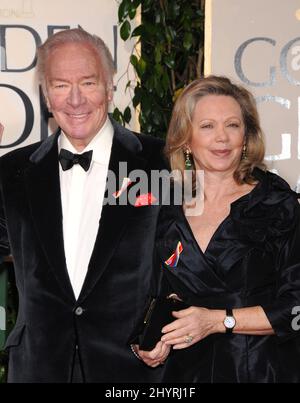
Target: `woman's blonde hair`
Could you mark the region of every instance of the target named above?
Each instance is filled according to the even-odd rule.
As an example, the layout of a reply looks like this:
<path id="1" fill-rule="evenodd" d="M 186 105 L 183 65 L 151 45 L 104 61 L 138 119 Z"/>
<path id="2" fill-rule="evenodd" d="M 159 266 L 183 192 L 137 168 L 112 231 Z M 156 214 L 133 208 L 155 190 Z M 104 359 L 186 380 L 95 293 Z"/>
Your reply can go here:
<path id="1" fill-rule="evenodd" d="M 172 170 L 180 170 L 183 178 L 183 174 L 185 167 L 185 160 L 184 151 L 192 136 L 192 122 L 194 110 L 197 103 L 202 97 L 209 95 L 216 95 L 229 96 L 235 99 L 240 106 L 242 113 L 245 129 L 246 158 L 241 158 L 239 165 L 234 173 L 234 178 L 238 184 L 246 183 L 250 184 L 254 182 L 252 172 L 255 167 L 266 169 L 264 162 L 265 146 L 262 131 L 260 125 L 256 103 L 252 94 L 242 86 L 234 84 L 226 77 L 210 75 L 196 80 L 189 84 L 182 92 L 178 98 L 174 106 L 166 140 L 166 153 L 170 161 Z"/>

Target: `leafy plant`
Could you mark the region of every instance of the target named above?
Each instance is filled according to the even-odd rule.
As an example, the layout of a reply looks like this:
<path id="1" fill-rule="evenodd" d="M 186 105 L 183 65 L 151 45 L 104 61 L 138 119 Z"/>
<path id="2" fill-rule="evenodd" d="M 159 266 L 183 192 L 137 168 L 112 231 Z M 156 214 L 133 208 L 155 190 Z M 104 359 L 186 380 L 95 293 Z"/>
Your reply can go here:
<path id="1" fill-rule="evenodd" d="M 204 0 L 122 0 L 119 4 L 120 37 L 125 41 L 132 37 L 137 39 L 136 45 L 130 58 L 130 62 L 136 72 L 136 81 L 127 83 L 127 90 L 131 91 L 133 107 L 139 109 L 139 121 L 142 132 L 164 138 L 166 133 L 174 101 L 182 89 L 190 82 L 201 75 L 203 70 L 203 46 L 204 34 L 203 30 L 204 14 Z M 116 107 L 113 114 L 115 119 L 124 124 L 129 122 L 131 118 L 130 105 L 122 112 Z M 132 29 L 139 6 L 141 9 L 141 24 Z"/>

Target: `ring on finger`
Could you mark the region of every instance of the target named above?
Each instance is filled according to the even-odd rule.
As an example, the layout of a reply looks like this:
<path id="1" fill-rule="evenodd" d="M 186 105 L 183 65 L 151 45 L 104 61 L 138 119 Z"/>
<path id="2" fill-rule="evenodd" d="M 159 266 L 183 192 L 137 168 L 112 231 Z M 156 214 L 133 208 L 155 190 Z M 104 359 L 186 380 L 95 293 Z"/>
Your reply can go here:
<path id="1" fill-rule="evenodd" d="M 186 335 L 184 341 L 187 345 L 188 344 L 192 343 L 192 342 L 194 338 L 192 335 Z"/>

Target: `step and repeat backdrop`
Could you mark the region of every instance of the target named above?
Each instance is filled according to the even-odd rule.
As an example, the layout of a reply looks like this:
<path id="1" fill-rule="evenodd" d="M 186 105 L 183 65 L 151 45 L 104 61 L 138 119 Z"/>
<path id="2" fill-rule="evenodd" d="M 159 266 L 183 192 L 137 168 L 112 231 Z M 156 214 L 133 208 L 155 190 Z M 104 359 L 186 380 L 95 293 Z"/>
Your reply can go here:
<path id="1" fill-rule="evenodd" d="M 300 0 L 206 0 L 205 59 L 205 74 L 212 73 L 226 75 L 248 87 L 254 94 L 257 100 L 267 144 L 267 160 L 269 168 L 286 178 L 292 187 L 300 192 L 300 95 L 299 91 L 300 79 Z M 133 79 L 133 72 L 128 70 L 129 60 L 134 44 L 121 41 L 118 34 L 118 0 L 5 0 L 0 0 L 0 121 L 6 126 L 0 149 L 0 156 L 13 149 L 46 138 L 55 128 L 54 122 L 43 112 L 44 108 L 41 94 L 35 77 L 36 47 L 50 35 L 59 30 L 81 26 L 85 29 L 102 37 L 111 50 L 117 69 L 114 104 L 122 110 L 130 103 L 130 94 L 124 90 L 129 77 Z M 133 129 L 137 129 L 134 119 L 131 125 Z"/>
<path id="2" fill-rule="evenodd" d="M 48 119 L 47 114 L 42 112 L 45 108 L 35 74 L 36 56 L 36 48 L 51 35 L 60 30 L 74 28 L 80 26 L 88 31 L 101 37 L 107 44 L 113 56 L 117 72 L 115 79 L 116 90 L 113 103 L 122 110 L 130 103 L 130 94 L 124 90 L 129 78 L 133 74 L 128 65 L 134 43 L 124 42 L 118 37 L 118 0 L 0 0 L 0 121 L 6 126 L 0 148 L 0 156 L 11 150 L 46 138 L 56 128 L 53 119 Z"/>
<path id="3" fill-rule="evenodd" d="M 234 80 L 243 84 L 255 94 L 267 143 L 267 154 L 266 158 L 269 168 L 280 174 L 289 182 L 293 189 L 300 191 L 300 0 L 206 0 L 205 59 L 205 74 L 227 75 Z"/>

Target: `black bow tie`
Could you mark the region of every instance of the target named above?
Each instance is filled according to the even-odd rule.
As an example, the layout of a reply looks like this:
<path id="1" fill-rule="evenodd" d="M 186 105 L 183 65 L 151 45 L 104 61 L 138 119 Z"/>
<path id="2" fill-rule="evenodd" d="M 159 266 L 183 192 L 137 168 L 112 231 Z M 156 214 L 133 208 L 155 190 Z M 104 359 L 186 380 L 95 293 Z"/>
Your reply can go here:
<path id="1" fill-rule="evenodd" d="M 59 155 L 59 160 L 64 171 L 69 169 L 73 167 L 74 164 L 80 164 L 82 168 L 87 172 L 89 168 L 91 163 L 93 151 L 91 150 L 82 154 L 74 154 L 71 152 L 65 149 L 61 149 Z"/>

